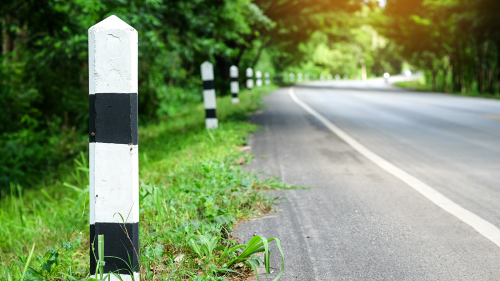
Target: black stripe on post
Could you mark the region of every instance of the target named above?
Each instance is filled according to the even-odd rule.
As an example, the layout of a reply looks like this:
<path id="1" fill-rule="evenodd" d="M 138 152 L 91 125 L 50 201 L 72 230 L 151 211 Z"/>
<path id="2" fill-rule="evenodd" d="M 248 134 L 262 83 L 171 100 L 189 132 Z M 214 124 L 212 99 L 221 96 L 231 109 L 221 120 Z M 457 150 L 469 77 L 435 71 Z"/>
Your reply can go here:
<path id="1" fill-rule="evenodd" d="M 96 222 L 95 226 L 91 224 L 90 243 L 94 243 L 94 252 L 90 251 L 90 274 L 95 276 L 96 270 L 96 258 L 98 258 L 98 240 L 97 235 L 104 235 L 104 247 L 105 245 L 104 259 L 105 263 L 104 268 L 104 273 L 113 272 L 120 274 L 130 274 L 130 272 L 139 272 L 138 260 L 139 252 L 139 223 L 102 223 Z"/>
<path id="2" fill-rule="evenodd" d="M 91 143 L 96 142 L 95 139 L 95 134 L 96 136 L 95 129 L 95 95 L 89 95 L 89 142 Z"/>
<path id="3" fill-rule="evenodd" d="M 232 82 L 238 82 L 238 77 L 231 77 L 230 80 Z"/>
<path id="4" fill-rule="evenodd" d="M 232 93 L 232 97 L 234 98 L 238 98 L 238 93 Z"/>
<path id="5" fill-rule="evenodd" d="M 204 90 L 209 90 L 214 89 L 214 81 L 212 80 L 208 80 L 210 81 L 203 81 L 203 84 Z"/>
<path id="6" fill-rule="evenodd" d="M 216 118 L 216 109 L 206 109 L 206 118 Z"/>
<path id="7" fill-rule="evenodd" d="M 97 93 L 94 95 L 90 95 L 89 103 L 89 141 L 103 143 L 129 144 L 138 145 L 138 97 L 137 93 L 130 93 L 126 94 L 116 93 Z"/>
<path id="8" fill-rule="evenodd" d="M 93 243 L 97 248 L 98 241 L 95 235 L 95 224 L 91 224 L 90 227 L 90 239 L 89 241 L 90 245 L 89 249 L 90 263 L 90 272 L 95 275 L 96 267 L 96 261 L 95 257 L 96 257 L 99 255 L 98 254 L 97 250 L 93 251 L 92 246 Z M 95 252 L 95 256 L 94 255 Z"/>

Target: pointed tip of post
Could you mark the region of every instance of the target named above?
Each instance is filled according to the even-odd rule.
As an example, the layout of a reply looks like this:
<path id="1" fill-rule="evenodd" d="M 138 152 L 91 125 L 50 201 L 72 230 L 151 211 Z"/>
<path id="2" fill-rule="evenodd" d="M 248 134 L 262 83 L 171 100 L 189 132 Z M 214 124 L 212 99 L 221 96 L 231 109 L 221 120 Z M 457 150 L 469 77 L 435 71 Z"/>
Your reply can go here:
<path id="1" fill-rule="evenodd" d="M 96 24 L 90 28 L 89 27 L 89 31 L 97 29 L 120 29 L 125 30 L 125 29 L 129 30 L 131 29 L 135 31 L 135 29 L 131 26 L 118 17 L 114 15 L 112 15 Z"/>
<path id="2" fill-rule="evenodd" d="M 206 61 L 201 64 L 201 72 L 202 80 L 205 81 L 214 80 L 214 77 L 213 64 L 207 61 Z"/>
<path id="3" fill-rule="evenodd" d="M 234 65 L 232 65 L 229 69 L 230 73 L 230 77 L 235 78 L 239 77 L 238 76 L 238 67 Z"/>
<path id="4" fill-rule="evenodd" d="M 202 63 L 201 66 L 211 65 L 213 64 L 208 61 L 206 61 Z"/>

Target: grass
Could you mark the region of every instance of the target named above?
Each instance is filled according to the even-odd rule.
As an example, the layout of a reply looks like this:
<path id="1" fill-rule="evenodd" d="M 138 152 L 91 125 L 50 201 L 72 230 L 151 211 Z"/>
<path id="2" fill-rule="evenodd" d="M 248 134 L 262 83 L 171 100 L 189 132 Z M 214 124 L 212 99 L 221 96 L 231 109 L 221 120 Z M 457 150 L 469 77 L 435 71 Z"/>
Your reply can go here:
<path id="1" fill-rule="evenodd" d="M 394 83 L 395 86 L 401 87 L 406 89 L 410 89 L 412 90 L 429 92 L 432 91 L 430 87 L 426 84 L 424 76 L 414 80 L 406 81 L 402 81 Z"/>
<path id="2" fill-rule="evenodd" d="M 258 128 L 247 122 L 247 114 L 260 108 L 262 96 L 274 88 L 265 87 L 249 92 L 244 90 L 240 95 L 240 104 L 232 105 L 229 97 L 218 98 L 217 109 L 220 125 L 217 130 L 204 130 L 204 105 L 193 106 L 189 112 L 159 123 L 139 128 L 140 162 L 140 271 L 142 280 L 229 280 L 243 276 L 261 264 L 269 271 L 269 242 L 276 242 L 280 251 L 278 239 L 268 239 L 257 236 L 245 244 L 239 244 L 231 234 L 234 223 L 238 220 L 253 218 L 270 211 L 277 198 L 270 198 L 266 192 L 270 190 L 290 187 L 273 178 L 262 182 L 255 175 L 244 171 L 240 165 L 252 158 L 251 154 L 243 153 L 241 147 L 247 145 L 246 138 Z M 86 154 L 82 152 L 81 157 L 75 160 L 73 173 L 62 176 L 58 175 L 63 181 L 52 185 L 24 191 L 21 187 L 11 185 L 11 194 L 0 202 L 0 280 L 81 280 L 89 277 L 89 255 L 88 166 Z M 264 252 L 264 260 L 257 256 L 258 252 Z"/>
<path id="3" fill-rule="evenodd" d="M 409 81 L 403 81 L 394 83 L 394 85 L 402 88 L 425 92 L 433 92 L 431 85 L 427 84 L 425 80 L 425 76 L 417 79 Z M 449 94 L 470 97 L 477 97 L 493 99 L 500 99 L 500 93 L 492 94 L 487 93 L 471 92 L 467 92 L 465 93 L 446 93 Z"/>

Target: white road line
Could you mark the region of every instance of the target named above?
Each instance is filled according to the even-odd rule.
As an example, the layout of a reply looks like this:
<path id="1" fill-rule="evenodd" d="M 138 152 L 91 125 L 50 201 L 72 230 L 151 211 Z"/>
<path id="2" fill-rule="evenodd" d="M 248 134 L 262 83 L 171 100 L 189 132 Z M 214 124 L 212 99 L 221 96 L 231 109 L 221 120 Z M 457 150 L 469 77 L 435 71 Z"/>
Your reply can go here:
<path id="1" fill-rule="evenodd" d="M 394 165 L 370 150 L 356 140 L 299 99 L 295 94 L 293 88 L 289 88 L 289 94 L 294 102 L 301 106 L 301 107 L 320 121 L 330 130 L 349 145 L 355 150 L 392 175 L 404 182 L 422 195 L 441 208 L 459 219 L 473 228 L 498 246 L 500 246 L 500 229 L 480 217 L 457 204 L 428 185 Z"/>

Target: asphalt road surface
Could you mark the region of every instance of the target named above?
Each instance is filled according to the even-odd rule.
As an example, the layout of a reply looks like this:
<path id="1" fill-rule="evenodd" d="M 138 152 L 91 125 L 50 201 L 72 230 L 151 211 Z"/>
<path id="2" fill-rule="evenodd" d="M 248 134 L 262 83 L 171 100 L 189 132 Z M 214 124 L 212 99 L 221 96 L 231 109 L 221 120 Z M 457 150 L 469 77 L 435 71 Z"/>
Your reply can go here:
<path id="1" fill-rule="evenodd" d="M 286 196 L 277 207 L 279 211 L 241 225 L 237 233 L 247 242 L 254 234 L 280 238 L 285 256 L 285 273 L 280 280 L 500 280 L 500 245 L 484 235 L 488 232 L 485 222 L 494 235 L 500 226 L 500 101 L 440 94 L 405 91 L 384 83 L 382 79 L 365 81 L 344 81 L 312 82 L 294 86 L 293 91 L 298 99 L 373 153 L 431 188 L 431 197 L 426 197 L 410 185 L 360 153 L 292 99 L 289 88 L 281 88 L 265 98 L 266 108 L 263 113 L 254 115 L 253 122 L 266 128 L 255 133 L 251 140 L 252 152 L 256 155 L 251 165 L 252 170 L 275 176 L 288 183 L 312 188 L 276 192 L 276 196 Z M 447 204 L 431 201 L 433 189 L 470 214 L 468 223 L 458 215 L 445 211 Z M 272 280 L 281 264 L 278 252 L 274 247 L 271 260 L 274 271 L 267 279 Z M 479 224 L 476 230 L 470 222 Z"/>

